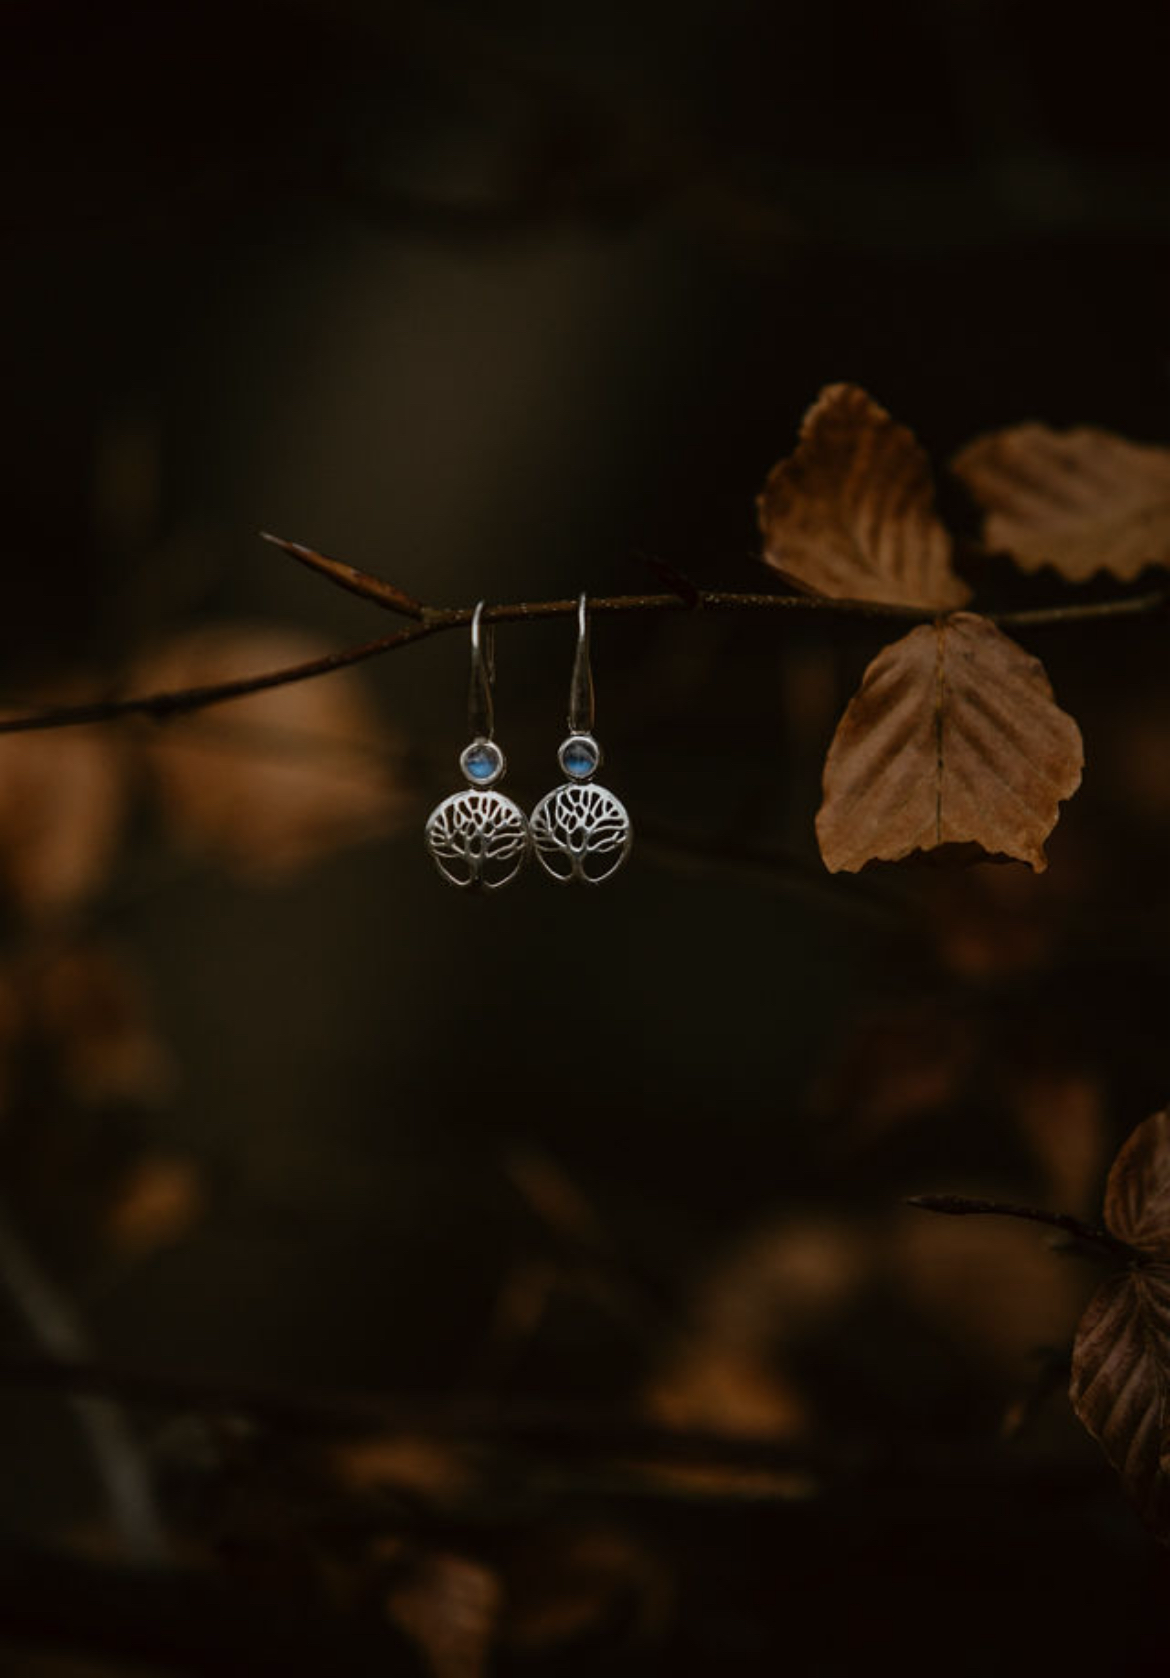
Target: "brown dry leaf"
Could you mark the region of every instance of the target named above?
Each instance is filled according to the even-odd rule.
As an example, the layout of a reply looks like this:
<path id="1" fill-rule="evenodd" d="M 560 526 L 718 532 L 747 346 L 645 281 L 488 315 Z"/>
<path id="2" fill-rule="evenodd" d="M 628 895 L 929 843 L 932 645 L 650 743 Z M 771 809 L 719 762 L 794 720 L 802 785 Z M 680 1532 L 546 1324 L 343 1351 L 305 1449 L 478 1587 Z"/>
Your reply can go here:
<path id="1" fill-rule="evenodd" d="M 1048 563 L 1070 582 L 1083 582 L 1103 569 L 1123 581 L 1132 581 L 1148 564 L 1170 565 L 1170 449 L 1132 443 L 1104 430 L 1088 427 L 1060 432 L 1033 422 L 977 439 L 957 455 L 952 468 L 985 510 L 984 541 L 989 550 L 1008 553 L 1023 570 L 1032 573 Z"/>
<path id="2" fill-rule="evenodd" d="M 430 1672 L 440 1679 L 473 1679 L 485 1671 L 489 1649 L 495 1634 L 503 1599 L 502 1585 L 496 1573 L 479 1562 L 454 1553 L 436 1551 L 422 1557 L 390 1593 L 386 1604 L 389 1617 L 418 1644 L 428 1660 Z"/>
<path id="3" fill-rule="evenodd" d="M 47 920 L 75 909 L 103 885 L 114 863 L 126 806 L 125 744 L 107 729 L 96 726 L 0 736 L 0 876 L 22 913 L 30 919 Z M 56 702 L 71 696 L 57 693 Z"/>
<path id="4" fill-rule="evenodd" d="M 838 384 L 826 387 L 804 417 L 797 451 L 772 469 L 757 503 L 766 562 L 796 585 L 829 596 L 951 608 L 967 602 L 970 592 L 952 570 L 952 539 L 936 516 L 929 460 L 912 435 L 856 385 Z"/>
<path id="5" fill-rule="evenodd" d="M 1107 1182 L 1104 1210 L 1105 1225 L 1120 1239 L 1158 1259 L 1170 1261 L 1170 1109 L 1160 1111 L 1135 1129 L 1116 1157 Z"/>
<path id="6" fill-rule="evenodd" d="M 944 847 L 973 847 L 988 855 L 1022 859 L 1038 873 L 1048 866 L 1042 844 L 1057 821 L 1059 802 L 1069 797 L 1080 783 L 1084 749 L 1076 722 L 1056 706 L 1044 667 L 986 619 L 963 612 L 917 628 L 882 650 L 869 666 L 835 733 L 824 767 L 824 799 L 815 824 L 823 858 L 828 870 L 855 872 L 872 860 L 895 860 Z"/>
<path id="7" fill-rule="evenodd" d="M 64 1084 L 79 1101 L 90 1103 L 124 1100 L 154 1103 L 166 1099 L 174 1089 L 175 1073 L 172 1058 L 153 1027 L 146 986 L 131 958 L 112 946 L 88 943 L 56 952 L 50 960 L 31 969 L 28 981 L 36 1027 L 54 1042 L 60 1075 Z"/>
<path id="8" fill-rule="evenodd" d="M 1170 1108 L 1151 1116 L 1132 1133 L 1115 1160 L 1107 1185 L 1103 1218 L 1113 1234 L 1148 1256 L 1148 1263 L 1124 1270 L 1101 1285 L 1081 1319 L 1074 1344 L 1070 1396 L 1079 1419 L 1101 1446 L 1148 1525 L 1163 1540 L 1170 1543 Z"/>
<path id="9" fill-rule="evenodd" d="M 191 717 L 180 717 L 144 735 L 146 755 L 155 777 L 164 813 L 177 841 L 252 882 L 282 881 L 336 849 L 390 833 L 398 827 L 411 803 L 401 778 L 400 751 L 354 673 L 342 671 L 326 678 L 268 690 Z M 143 690 L 169 690 L 227 681 L 308 660 L 326 651 L 322 644 L 295 631 L 221 624 L 180 638 L 143 660 L 135 674 L 135 686 Z"/>
<path id="10" fill-rule="evenodd" d="M 176 1156 L 151 1155 L 139 1160 L 125 1176 L 105 1217 L 105 1237 L 110 1246 L 126 1258 L 139 1258 L 181 1241 L 198 1224 L 205 1210 L 206 1198 L 201 1173 L 193 1161 Z"/>

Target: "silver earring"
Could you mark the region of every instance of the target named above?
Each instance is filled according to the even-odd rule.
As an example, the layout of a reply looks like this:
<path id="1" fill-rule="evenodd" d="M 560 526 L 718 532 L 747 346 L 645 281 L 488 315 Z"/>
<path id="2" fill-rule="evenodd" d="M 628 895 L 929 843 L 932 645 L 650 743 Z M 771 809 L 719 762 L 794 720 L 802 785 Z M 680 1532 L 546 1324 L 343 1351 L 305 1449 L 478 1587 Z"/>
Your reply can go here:
<path id="1" fill-rule="evenodd" d="M 494 788 L 507 771 L 504 754 L 493 738 L 494 724 L 492 685 L 494 678 L 494 645 L 491 627 L 480 630 L 484 601 L 478 602 L 471 621 L 471 672 L 468 703 L 470 742 L 460 756 L 460 766 L 469 787 L 444 799 L 430 814 L 425 829 L 426 845 L 442 877 L 454 887 L 495 890 L 511 881 L 523 867 L 531 847 L 529 825 L 520 806 Z"/>
<path id="2" fill-rule="evenodd" d="M 594 697 L 589 657 L 589 631 L 586 596 L 580 595 L 578 605 L 578 634 L 570 694 L 568 725 L 570 732 L 557 751 L 559 764 L 568 781 L 543 797 L 532 813 L 531 832 L 537 858 L 547 873 L 557 880 L 599 884 L 617 872 L 627 858 L 633 841 L 629 815 L 615 795 L 591 781 L 602 762 L 602 750 L 593 735 Z"/>

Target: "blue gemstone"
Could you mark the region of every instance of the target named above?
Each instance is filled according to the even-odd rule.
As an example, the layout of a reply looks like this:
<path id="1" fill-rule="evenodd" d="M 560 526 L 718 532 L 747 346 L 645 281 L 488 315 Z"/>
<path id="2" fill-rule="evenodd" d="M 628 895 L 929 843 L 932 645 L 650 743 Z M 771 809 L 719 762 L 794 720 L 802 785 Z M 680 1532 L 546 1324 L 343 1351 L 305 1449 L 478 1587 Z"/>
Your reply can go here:
<path id="1" fill-rule="evenodd" d="M 589 736 L 569 737 L 562 747 L 559 756 L 561 767 L 567 775 L 574 779 L 583 779 L 594 773 L 600 763 L 600 751 L 595 741 Z"/>
<path id="2" fill-rule="evenodd" d="M 462 754 L 461 764 L 465 774 L 471 781 L 481 783 L 489 782 L 499 774 L 502 764 L 502 758 L 498 748 L 488 742 L 476 742 Z"/>

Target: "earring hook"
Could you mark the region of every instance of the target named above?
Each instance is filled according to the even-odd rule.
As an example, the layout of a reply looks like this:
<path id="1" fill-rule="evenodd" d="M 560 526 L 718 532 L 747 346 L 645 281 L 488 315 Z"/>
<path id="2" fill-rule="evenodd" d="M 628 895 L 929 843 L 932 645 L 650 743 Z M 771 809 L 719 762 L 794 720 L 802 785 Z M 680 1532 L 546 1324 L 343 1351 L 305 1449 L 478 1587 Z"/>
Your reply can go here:
<path id="1" fill-rule="evenodd" d="M 495 674 L 494 645 L 494 632 L 491 625 L 480 627 L 485 603 L 482 599 L 474 609 L 471 622 L 471 669 L 468 698 L 469 731 L 473 739 L 492 739 L 494 728 L 494 712 L 492 690 Z"/>
<path id="2" fill-rule="evenodd" d="M 586 593 L 582 592 L 578 601 L 578 636 L 571 683 L 568 724 L 570 732 L 588 734 L 592 732 L 594 720 L 594 693 L 589 652 L 589 628 Z"/>

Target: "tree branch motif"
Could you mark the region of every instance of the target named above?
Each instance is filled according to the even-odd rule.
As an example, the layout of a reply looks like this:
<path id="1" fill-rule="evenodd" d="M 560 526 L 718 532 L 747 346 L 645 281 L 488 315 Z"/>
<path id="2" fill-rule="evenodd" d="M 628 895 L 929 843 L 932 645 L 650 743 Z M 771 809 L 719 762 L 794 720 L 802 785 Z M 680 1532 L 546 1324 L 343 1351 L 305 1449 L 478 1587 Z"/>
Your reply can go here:
<path id="1" fill-rule="evenodd" d="M 532 815 L 532 839 L 550 873 L 563 882 L 575 879 L 596 885 L 617 871 L 629 850 L 632 838 L 628 815 L 619 800 L 606 789 L 595 784 L 566 783 L 542 799 Z"/>
<path id="2" fill-rule="evenodd" d="M 444 800 L 430 816 L 426 830 L 428 848 L 442 876 L 454 886 L 493 890 L 508 883 L 520 870 L 527 856 L 530 842 L 528 827 L 522 812 L 512 800 L 493 790 L 467 789 Z"/>

